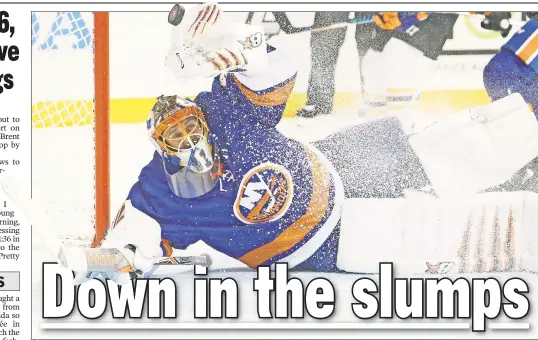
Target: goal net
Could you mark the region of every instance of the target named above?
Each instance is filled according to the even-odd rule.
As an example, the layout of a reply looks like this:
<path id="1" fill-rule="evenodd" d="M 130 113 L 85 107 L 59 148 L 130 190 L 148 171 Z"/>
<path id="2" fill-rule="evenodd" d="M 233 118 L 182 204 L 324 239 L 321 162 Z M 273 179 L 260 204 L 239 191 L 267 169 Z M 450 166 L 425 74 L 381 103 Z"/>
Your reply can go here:
<path id="1" fill-rule="evenodd" d="M 96 234 L 99 239 L 106 228 L 109 213 L 108 174 L 108 133 L 109 129 L 108 110 L 108 13 L 74 12 L 33 12 L 32 17 L 32 196 L 49 215 L 52 229 L 59 237 L 69 242 L 78 242 L 89 245 Z"/>

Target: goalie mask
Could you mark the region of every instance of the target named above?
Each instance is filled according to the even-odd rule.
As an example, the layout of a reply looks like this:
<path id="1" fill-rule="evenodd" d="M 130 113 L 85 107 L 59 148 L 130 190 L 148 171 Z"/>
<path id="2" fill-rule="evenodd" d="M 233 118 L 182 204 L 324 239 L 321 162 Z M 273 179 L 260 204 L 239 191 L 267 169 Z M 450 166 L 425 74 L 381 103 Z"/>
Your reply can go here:
<path id="1" fill-rule="evenodd" d="M 171 191 L 179 197 L 188 198 L 198 197 L 210 191 L 216 184 L 218 177 L 218 165 L 216 161 L 216 151 L 212 144 L 211 139 L 205 118 L 200 108 L 193 103 L 177 96 L 161 96 L 151 110 L 148 121 L 148 128 L 151 139 L 162 158 L 164 171 Z"/>

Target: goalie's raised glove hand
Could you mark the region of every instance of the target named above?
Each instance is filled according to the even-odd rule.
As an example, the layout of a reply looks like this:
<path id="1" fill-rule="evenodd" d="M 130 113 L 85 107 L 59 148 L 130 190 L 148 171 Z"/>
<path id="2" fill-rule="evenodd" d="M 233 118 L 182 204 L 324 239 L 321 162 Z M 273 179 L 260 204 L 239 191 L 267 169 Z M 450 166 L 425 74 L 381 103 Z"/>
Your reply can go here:
<path id="1" fill-rule="evenodd" d="M 500 33 L 503 38 L 508 36 L 512 27 L 510 23 L 511 13 L 509 12 L 492 12 L 488 13 L 484 13 L 485 17 L 481 23 L 481 27 L 484 29 L 501 32 Z"/>
<path id="2" fill-rule="evenodd" d="M 230 20 L 221 10 L 216 3 L 207 3 L 185 12 L 183 21 L 173 29 L 170 41 L 170 46 L 165 59 L 165 65 L 180 82 L 189 81 L 197 77 L 215 77 L 224 75 L 229 72 L 247 72 L 251 74 L 267 71 L 268 59 L 268 52 L 263 25 L 244 24 L 239 22 Z"/>
<path id="3" fill-rule="evenodd" d="M 122 270 L 115 272 L 91 272 L 77 273 L 74 283 L 76 285 L 100 276 L 106 279 L 112 280 L 121 285 L 131 281 L 131 279 L 144 276 L 151 271 L 157 259 L 163 255 L 161 247 L 161 236 L 160 227 L 158 223 L 150 217 L 136 209 L 131 205 L 130 201 L 126 201 L 118 213 L 112 225 L 100 246 L 102 248 L 116 248 L 125 258 L 129 264 Z"/>
<path id="4" fill-rule="evenodd" d="M 426 12 L 381 12 L 373 17 L 375 24 L 379 27 L 386 30 L 392 30 L 405 31 L 411 27 L 428 18 L 429 14 Z"/>

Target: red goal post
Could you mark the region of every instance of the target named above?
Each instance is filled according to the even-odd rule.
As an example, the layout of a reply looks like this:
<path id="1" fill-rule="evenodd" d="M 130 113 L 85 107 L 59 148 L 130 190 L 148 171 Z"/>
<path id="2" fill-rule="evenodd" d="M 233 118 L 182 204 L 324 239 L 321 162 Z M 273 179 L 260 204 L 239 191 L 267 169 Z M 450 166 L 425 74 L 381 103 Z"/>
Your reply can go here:
<path id="1" fill-rule="evenodd" d="M 109 43 L 109 12 L 94 12 L 94 54 L 95 82 L 94 86 L 95 94 L 94 102 L 95 126 L 95 202 L 96 211 L 95 214 L 95 236 L 92 242 L 92 247 L 97 246 L 104 236 L 110 222 L 110 145 L 109 141 L 110 131 L 110 85 L 109 58 L 110 54 Z"/>

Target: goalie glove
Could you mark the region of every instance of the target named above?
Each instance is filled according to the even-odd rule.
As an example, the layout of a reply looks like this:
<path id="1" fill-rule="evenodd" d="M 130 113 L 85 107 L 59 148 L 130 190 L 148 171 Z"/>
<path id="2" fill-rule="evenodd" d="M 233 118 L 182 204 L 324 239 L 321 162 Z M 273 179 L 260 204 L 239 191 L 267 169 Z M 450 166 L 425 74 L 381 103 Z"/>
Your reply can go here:
<path id="1" fill-rule="evenodd" d="M 262 25 L 249 25 L 229 20 L 221 11 L 218 6 L 205 4 L 186 13 L 181 24 L 175 27 L 172 33 L 169 50 L 165 60 L 165 65 L 179 81 L 184 82 L 197 77 L 215 77 L 228 72 L 247 71 L 251 73 L 265 69 L 268 63 L 266 39 Z"/>
<path id="2" fill-rule="evenodd" d="M 405 31 L 411 27 L 428 18 L 429 14 L 425 12 L 382 12 L 373 17 L 374 23 L 379 27 L 385 30 L 392 30 Z"/>
<path id="3" fill-rule="evenodd" d="M 153 267 L 157 259 L 163 255 L 161 247 L 161 236 L 160 225 L 150 217 L 132 206 L 130 201 L 126 201 L 122 206 L 100 247 L 105 248 L 115 248 L 125 257 L 134 271 L 102 272 L 89 272 L 77 273 L 73 284 L 77 285 L 100 276 L 114 281 L 118 284 L 122 285 L 138 277 L 144 277 Z"/>

